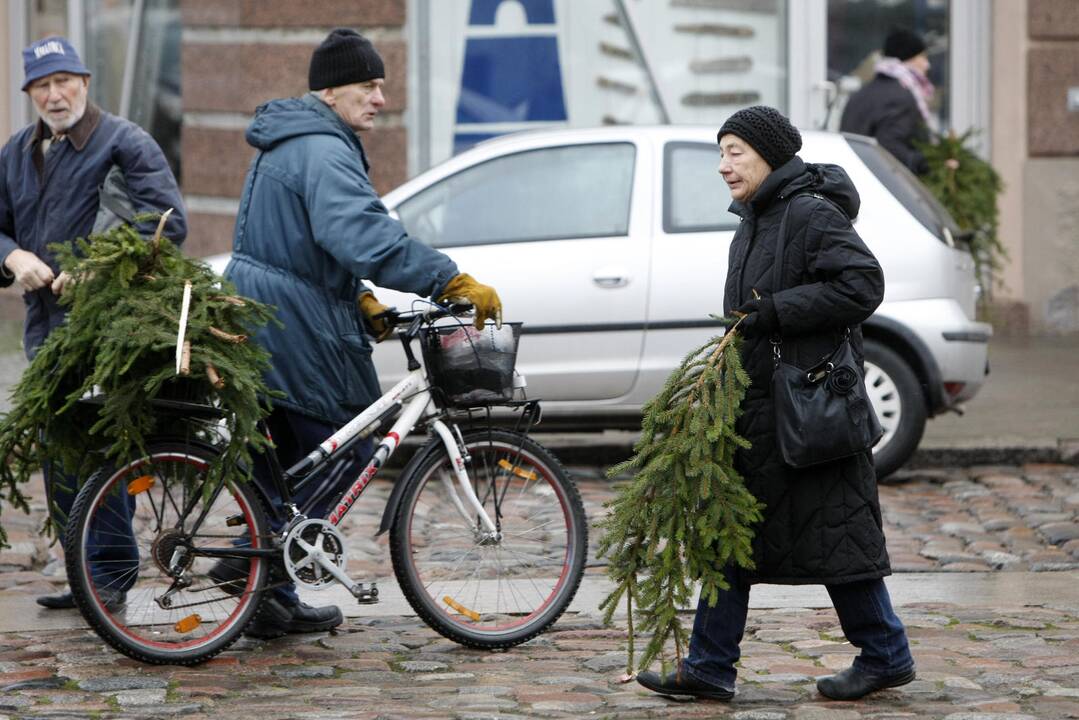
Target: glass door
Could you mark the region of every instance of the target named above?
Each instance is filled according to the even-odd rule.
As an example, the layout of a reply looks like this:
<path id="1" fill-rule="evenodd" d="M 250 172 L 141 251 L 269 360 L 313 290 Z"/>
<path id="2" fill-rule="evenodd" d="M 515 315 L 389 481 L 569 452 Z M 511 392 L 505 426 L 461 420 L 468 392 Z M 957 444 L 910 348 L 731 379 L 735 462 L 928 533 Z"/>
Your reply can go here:
<path id="1" fill-rule="evenodd" d="M 914 32 L 925 40 L 931 65 L 927 75 L 935 90 L 928 109 L 937 122 L 934 130 L 947 131 L 950 126 L 951 55 L 950 50 L 951 0 L 827 0 L 827 79 L 830 95 L 823 127 L 836 131 L 847 98 L 875 75 L 874 68 L 881 55 L 880 50 L 886 37 L 893 28 L 903 28 Z"/>
<path id="2" fill-rule="evenodd" d="M 979 131 L 972 139 L 975 149 L 987 156 L 990 133 L 991 39 L 992 5 L 984 0 L 800 0 L 789 7 L 789 44 L 790 117 L 802 129 L 837 130 L 847 99 L 874 76 L 874 68 L 886 35 L 896 26 L 912 30 L 926 39 L 931 66 L 928 75 L 935 88 L 929 107 L 938 132 L 964 132 L 972 127 Z"/>

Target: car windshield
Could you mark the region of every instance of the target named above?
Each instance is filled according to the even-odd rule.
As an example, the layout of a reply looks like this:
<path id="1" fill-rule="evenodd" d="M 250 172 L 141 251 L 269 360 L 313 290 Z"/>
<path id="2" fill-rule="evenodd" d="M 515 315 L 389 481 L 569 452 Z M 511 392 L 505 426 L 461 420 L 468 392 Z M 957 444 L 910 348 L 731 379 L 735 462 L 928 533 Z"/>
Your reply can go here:
<path id="1" fill-rule="evenodd" d="M 917 220 L 939 238 L 946 241 L 945 228 L 954 240 L 961 235 L 961 231 L 949 212 L 916 177 L 909 169 L 871 138 L 857 135 L 844 134 L 852 149 L 881 182 Z"/>

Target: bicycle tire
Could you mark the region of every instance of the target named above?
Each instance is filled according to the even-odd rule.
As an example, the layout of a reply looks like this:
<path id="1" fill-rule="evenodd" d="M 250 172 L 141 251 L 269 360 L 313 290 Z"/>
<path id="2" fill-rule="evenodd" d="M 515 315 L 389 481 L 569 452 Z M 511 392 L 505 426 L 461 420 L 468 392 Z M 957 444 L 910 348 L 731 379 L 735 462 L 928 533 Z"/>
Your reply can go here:
<path id="1" fill-rule="evenodd" d="M 248 483 L 210 485 L 206 473 L 220 454 L 211 447 L 183 441 L 154 441 L 148 444 L 146 456 L 122 466 L 106 465 L 97 470 L 78 492 L 64 536 L 67 575 L 76 605 L 92 629 L 113 648 L 138 661 L 153 664 L 193 665 L 202 663 L 229 647 L 254 617 L 262 600 L 270 565 L 269 559 L 252 558 L 225 581 L 208 574 L 219 559 L 195 554 L 186 559 L 185 576 L 192 579 L 191 586 L 166 595 L 173 582 L 166 569 L 175 561 L 175 551 L 185 545 L 224 547 L 239 545 L 258 547 L 270 544 L 270 530 L 260 495 Z M 205 509 L 205 518 L 194 535 L 189 530 Z M 126 602 L 119 604 L 110 593 L 125 592 Z"/>
<path id="2" fill-rule="evenodd" d="M 505 649 L 527 641 L 550 627 L 569 606 L 581 582 L 587 554 L 587 521 L 578 489 L 556 458 L 535 441 L 520 433 L 495 429 L 466 432 L 462 437 L 470 460 L 469 474 L 479 499 L 493 520 L 498 515 L 502 536 L 496 541 L 480 541 L 477 521 L 472 523 L 455 507 L 444 479 L 450 475 L 449 456 L 440 439 L 434 438 L 405 468 L 399 482 L 406 483 L 390 536 L 391 559 L 397 579 L 408 602 L 423 621 L 445 637 L 466 646 L 483 649 Z M 456 573 L 470 555 L 479 563 Z M 541 547 L 548 537 L 551 541 L 550 552 Z M 498 514 L 494 510 L 496 495 L 500 497 Z M 449 526 L 457 533 L 447 538 Z"/>

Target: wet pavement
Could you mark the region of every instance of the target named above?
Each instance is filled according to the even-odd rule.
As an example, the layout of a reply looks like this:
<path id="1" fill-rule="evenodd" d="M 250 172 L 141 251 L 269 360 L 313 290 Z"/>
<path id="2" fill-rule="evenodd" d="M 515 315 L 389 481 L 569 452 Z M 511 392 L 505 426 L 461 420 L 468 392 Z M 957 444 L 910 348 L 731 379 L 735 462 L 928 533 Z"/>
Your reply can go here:
<path id="1" fill-rule="evenodd" d="M 44 508 L 39 481 L 32 485 L 34 513 L 28 517 L 8 511 L 2 516 L 14 546 L 0 553 L 0 717 L 164 717 L 299 718 L 729 717 L 750 720 L 934 717 L 962 720 L 1079 717 L 1079 467 L 1045 464 L 921 470 L 903 473 L 880 490 L 887 537 L 896 574 L 888 580 L 899 615 L 907 625 L 920 675 L 914 683 L 855 703 L 828 702 L 816 693 L 812 679 L 846 667 L 856 652 L 843 638 L 822 589 L 761 586 L 753 592 L 736 699 L 731 703 L 676 703 L 619 680 L 627 658 L 623 617 L 604 629 L 595 607 L 605 588 L 602 564 L 593 559 L 577 601 L 549 633 L 505 653 L 489 653 L 461 648 L 425 627 L 395 595 L 385 539 L 371 539 L 391 478 L 374 481 L 345 523 L 351 558 L 348 572 L 358 579 L 382 578 L 383 603 L 363 608 L 332 592 L 306 596 L 311 603 L 339 602 L 349 618 L 337 631 L 264 642 L 244 639 L 210 663 L 194 668 L 143 666 L 112 651 L 85 627 L 75 611 L 40 611 L 30 598 L 64 584 L 58 550 L 36 534 Z M 573 467 L 591 520 L 599 518 L 612 491 L 599 466 Z"/>

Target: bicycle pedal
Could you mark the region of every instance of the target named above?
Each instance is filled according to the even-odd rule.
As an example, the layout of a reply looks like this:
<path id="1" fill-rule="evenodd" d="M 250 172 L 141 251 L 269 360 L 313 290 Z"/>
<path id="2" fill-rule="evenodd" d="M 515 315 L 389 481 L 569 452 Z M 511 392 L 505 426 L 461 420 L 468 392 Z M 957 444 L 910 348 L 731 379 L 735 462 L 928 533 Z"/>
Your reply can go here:
<path id="1" fill-rule="evenodd" d="M 358 604 L 375 604 L 379 602 L 379 594 L 376 583 L 370 583 L 370 585 L 363 583 L 358 583 L 349 589 L 355 598 Z"/>

